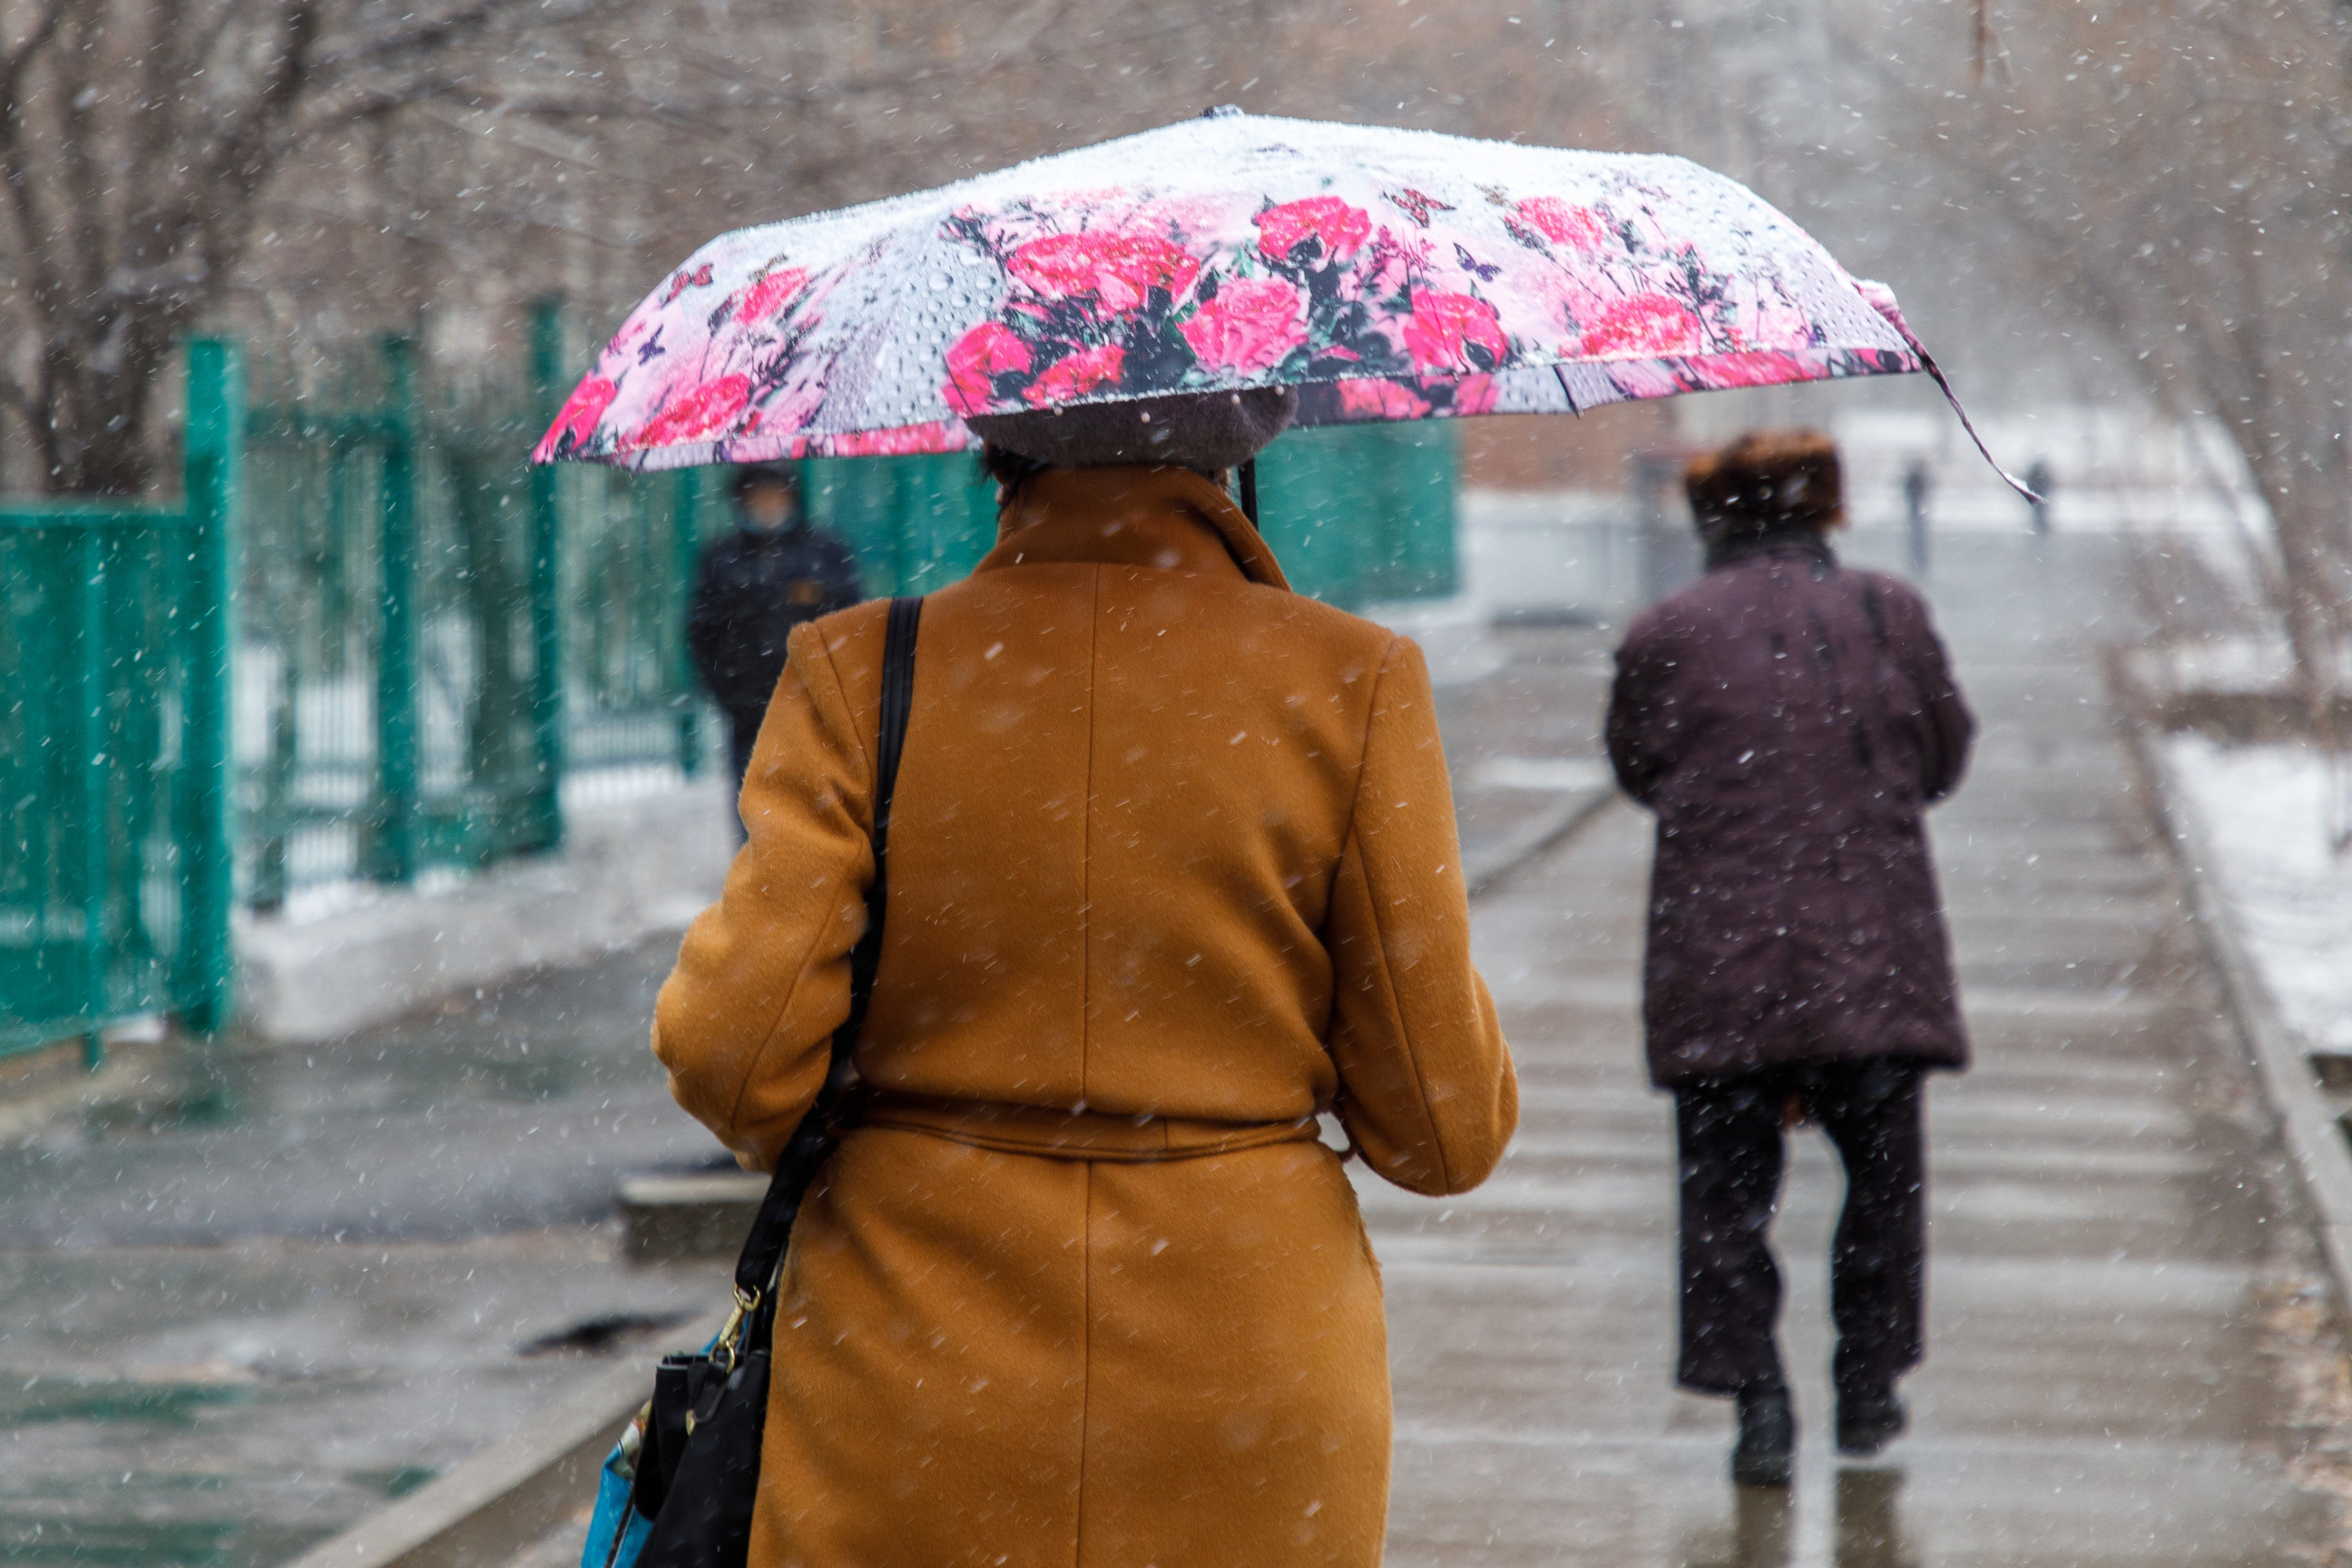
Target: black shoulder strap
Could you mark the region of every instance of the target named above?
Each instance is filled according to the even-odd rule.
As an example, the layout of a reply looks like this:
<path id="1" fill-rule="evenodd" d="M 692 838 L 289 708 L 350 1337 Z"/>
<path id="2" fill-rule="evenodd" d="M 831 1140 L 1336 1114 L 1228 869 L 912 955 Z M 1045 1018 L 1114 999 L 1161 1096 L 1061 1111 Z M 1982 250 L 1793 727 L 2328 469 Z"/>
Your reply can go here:
<path id="1" fill-rule="evenodd" d="M 878 967 L 887 900 L 887 847 L 896 785 L 912 704 L 916 650 L 922 599 L 901 595 L 889 605 L 882 675 L 871 841 L 875 870 L 866 893 L 867 926 L 851 953 L 852 985 L 849 1014 L 832 1041 L 832 1068 L 814 1106 L 803 1117 L 781 1156 L 738 1263 L 735 1283 L 745 1295 L 765 1292 L 780 1266 L 801 1201 L 835 1143 L 833 1123 L 848 1079 L 847 1062 L 864 1024 Z"/>

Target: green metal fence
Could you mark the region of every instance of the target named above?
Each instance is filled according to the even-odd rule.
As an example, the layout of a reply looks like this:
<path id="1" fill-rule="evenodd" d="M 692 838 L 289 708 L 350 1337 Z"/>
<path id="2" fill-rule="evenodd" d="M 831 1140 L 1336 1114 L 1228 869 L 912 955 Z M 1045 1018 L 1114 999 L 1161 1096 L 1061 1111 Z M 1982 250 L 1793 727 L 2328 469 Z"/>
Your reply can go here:
<path id="1" fill-rule="evenodd" d="M 1449 422 L 1320 427 L 1285 434 L 1260 458 L 1258 489 L 1262 531 L 1299 591 L 1351 609 L 1373 603 L 1448 596 L 1456 590 L 1455 515 L 1456 433 Z"/>
<path id="2" fill-rule="evenodd" d="M 433 868 L 473 868 L 561 844 L 565 780 L 595 771 L 693 773 L 702 751 L 680 626 L 703 477 L 636 477 L 585 467 L 530 470 L 524 458 L 559 391 L 560 321 L 544 307 L 536 321 L 530 375 L 421 384 L 411 345 L 388 339 L 372 367 L 335 366 L 333 377 L 278 370 L 271 401 L 250 413 L 237 752 L 248 813 L 244 884 L 252 905 L 272 910 L 305 888 L 357 879 L 403 883 Z"/>
<path id="3" fill-rule="evenodd" d="M 240 883 L 254 908 L 277 909 L 303 889 L 361 879 L 402 883 L 435 868 L 473 868 L 561 843 L 563 797 L 697 773 L 709 738 L 681 626 L 695 556 L 703 537 L 729 526 L 722 478 L 709 469 L 640 477 L 584 464 L 530 470 L 523 457 L 567 383 L 561 322 L 551 305 L 537 314 L 529 374 L 425 382 L 406 342 L 388 340 L 370 364 L 302 375 L 280 367 L 249 417 L 236 750 L 246 815 Z M 1341 605 L 1445 594 L 1454 587 L 1454 431 L 1438 423 L 1293 432 L 1260 459 L 1262 523 L 1297 586 Z M 994 493 L 970 456 L 812 461 L 802 468 L 811 518 L 847 539 L 872 594 L 925 593 L 962 577 L 994 542 Z"/>
<path id="4" fill-rule="evenodd" d="M 1445 596 L 1457 585 L 1454 521 L 1456 457 L 1454 430 L 1444 422 L 1328 427 L 1290 432 L 1260 457 L 1258 489 L 1262 529 L 1297 590 L 1350 609 L 1373 602 Z M 961 456 L 818 460 L 803 465 L 811 519 L 844 536 L 857 553 L 869 594 L 926 593 L 963 577 L 995 541 L 994 486 L 982 479 L 973 458 Z"/>
<path id="5" fill-rule="evenodd" d="M 229 594 L 241 413 L 241 368 L 233 345 L 199 341 L 189 353 L 184 501 L 173 507 L 17 500 L 0 504 L 0 668 L 11 673 L 0 707 L 0 1056 L 79 1035 L 95 1067 L 102 1026 L 126 1015 L 170 1010 L 201 1031 L 217 1026 L 228 1007 L 231 813 L 226 739 Z"/>

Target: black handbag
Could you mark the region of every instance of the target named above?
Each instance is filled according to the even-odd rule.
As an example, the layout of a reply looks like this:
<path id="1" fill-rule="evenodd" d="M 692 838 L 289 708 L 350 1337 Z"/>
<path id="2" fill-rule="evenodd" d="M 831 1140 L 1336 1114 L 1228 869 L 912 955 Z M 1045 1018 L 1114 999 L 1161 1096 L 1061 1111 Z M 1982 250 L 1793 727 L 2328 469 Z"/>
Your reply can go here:
<path id="1" fill-rule="evenodd" d="M 835 1148 L 850 1076 L 848 1060 L 865 1020 L 878 964 L 887 896 L 887 847 L 892 805 L 911 704 L 920 597 L 898 597 L 889 605 L 883 668 L 867 927 L 853 951 L 851 1011 L 833 1037 L 829 1078 L 781 1155 L 736 1267 L 734 1309 L 719 1337 L 703 1354 L 667 1356 L 656 1369 L 654 1396 L 644 1415 L 630 1500 L 635 1513 L 649 1523 L 633 1568 L 740 1568 L 745 1563 L 760 1477 L 780 1268 L 798 1209 L 814 1177 Z"/>

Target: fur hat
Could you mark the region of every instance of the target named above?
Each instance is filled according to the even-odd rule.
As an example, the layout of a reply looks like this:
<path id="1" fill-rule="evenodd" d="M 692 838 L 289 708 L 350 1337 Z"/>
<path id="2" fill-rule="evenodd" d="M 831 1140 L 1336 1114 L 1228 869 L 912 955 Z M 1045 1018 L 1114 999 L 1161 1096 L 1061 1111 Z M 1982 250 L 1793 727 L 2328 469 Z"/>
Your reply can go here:
<path id="1" fill-rule="evenodd" d="M 1824 531 L 1844 521 L 1841 460 L 1833 441 L 1811 428 L 1750 432 L 1720 451 L 1693 459 L 1685 471 L 1685 489 L 1700 532 L 1711 541 L 1796 531 Z"/>
<path id="2" fill-rule="evenodd" d="M 741 466 L 736 468 L 731 479 L 730 495 L 739 501 L 754 487 L 764 484 L 779 485 L 797 497 L 800 488 L 798 477 L 792 468 L 781 464 L 765 463 Z"/>
<path id="3" fill-rule="evenodd" d="M 971 416 L 965 422 L 987 443 L 1047 466 L 1075 468 L 1150 464 L 1182 467 L 1210 474 L 1247 461 L 1289 426 L 1297 410 L 1297 390 L 1287 386 L 1225 392 L 1173 395 L 1014 414 Z"/>

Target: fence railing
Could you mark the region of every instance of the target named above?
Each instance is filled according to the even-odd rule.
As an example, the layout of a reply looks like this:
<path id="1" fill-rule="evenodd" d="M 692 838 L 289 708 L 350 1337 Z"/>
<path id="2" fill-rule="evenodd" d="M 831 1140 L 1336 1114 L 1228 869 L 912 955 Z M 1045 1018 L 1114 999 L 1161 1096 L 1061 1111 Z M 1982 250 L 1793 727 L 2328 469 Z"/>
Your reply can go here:
<path id="1" fill-rule="evenodd" d="M 680 622 L 695 546 L 700 475 L 640 478 L 589 468 L 529 470 L 523 458 L 553 399 L 562 363 L 558 318 L 548 306 L 537 314 L 530 377 L 421 386 L 410 343 L 385 340 L 373 367 L 342 366 L 331 388 L 280 373 L 278 400 L 250 413 L 237 750 L 248 817 L 243 884 L 254 907 L 273 910 L 307 888 L 352 879 L 404 883 L 430 868 L 473 868 L 561 844 L 564 777 L 593 768 L 695 772 L 702 751 Z"/>
<path id="2" fill-rule="evenodd" d="M 0 502 L 0 664 L 11 675 L 0 704 L 0 1056 L 79 1036 L 94 1067 L 104 1026 L 127 1015 L 172 1010 L 203 1031 L 223 1021 L 230 1000 L 231 807 L 226 748 L 233 544 L 241 426 L 241 363 L 233 344 L 202 340 L 189 349 L 184 500 L 177 507 L 19 500 Z"/>
<path id="3" fill-rule="evenodd" d="M 238 349 L 221 341 L 190 346 L 184 500 L 177 508 L 0 501 L 0 668 L 18 672 L 0 719 L 0 1053 L 98 1029 L 125 1014 L 167 1009 L 210 1028 L 229 1006 L 231 903 L 270 911 L 354 882 L 404 883 L 436 868 L 469 868 L 561 844 L 566 784 L 631 790 L 698 773 L 711 737 L 687 661 L 682 625 L 699 543 L 729 522 L 711 471 L 639 476 L 583 466 L 530 469 L 525 456 L 561 398 L 567 364 L 560 317 L 545 303 L 535 312 L 528 364 L 428 376 L 408 342 L 385 339 L 364 363 L 257 365 L 250 407 Z M 1444 594 L 1454 584 L 1453 432 L 1433 424 L 1293 433 L 1260 459 L 1263 526 L 1299 589 L 1343 605 Z M 994 542 L 994 492 L 968 456 L 809 462 L 802 468 L 810 514 L 856 549 L 869 594 L 924 593 L 961 577 Z"/>

